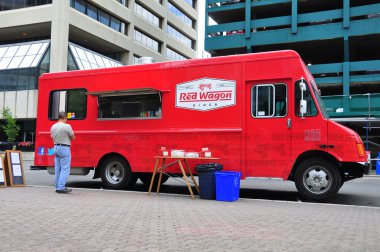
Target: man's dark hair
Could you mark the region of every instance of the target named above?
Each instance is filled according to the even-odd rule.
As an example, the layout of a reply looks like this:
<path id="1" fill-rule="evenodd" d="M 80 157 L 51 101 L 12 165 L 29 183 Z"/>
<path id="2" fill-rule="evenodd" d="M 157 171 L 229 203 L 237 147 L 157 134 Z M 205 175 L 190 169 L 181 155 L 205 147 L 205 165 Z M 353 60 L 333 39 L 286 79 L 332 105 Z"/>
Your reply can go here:
<path id="1" fill-rule="evenodd" d="M 60 113 L 59 111 L 58 118 L 59 120 L 67 118 L 67 113 L 62 111 Z"/>

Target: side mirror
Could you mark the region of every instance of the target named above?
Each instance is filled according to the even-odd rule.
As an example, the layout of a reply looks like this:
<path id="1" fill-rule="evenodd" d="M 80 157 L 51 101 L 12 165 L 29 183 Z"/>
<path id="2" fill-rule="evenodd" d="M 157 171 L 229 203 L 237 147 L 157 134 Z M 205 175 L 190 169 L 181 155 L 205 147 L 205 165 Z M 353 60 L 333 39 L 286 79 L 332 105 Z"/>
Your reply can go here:
<path id="1" fill-rule="evenodd" d="M 307 103 L 305 99 L 304 101 L 304 93 L 307 89 L 306 84 L 303 77 L 302 76 L 300 83 L 299 82 L 299 87 L 301 92 L 300 109 L 300 113 L 302 118 L 305 118 L 303 117 L 307 112 Z"/>
<path id="2" fill-rule="evenodd" d="M 302 116 L 307 113 L 307 101 L 305 100 L 300 100 L 300 113 Z"/>
<path id="3" fill-rule="evenodd" d="M 299 87 L 301 91 L 302 92 L 306 91 L 306 84 L 303 79 L 302 77 L 300 84 L 299 82 Z"/>

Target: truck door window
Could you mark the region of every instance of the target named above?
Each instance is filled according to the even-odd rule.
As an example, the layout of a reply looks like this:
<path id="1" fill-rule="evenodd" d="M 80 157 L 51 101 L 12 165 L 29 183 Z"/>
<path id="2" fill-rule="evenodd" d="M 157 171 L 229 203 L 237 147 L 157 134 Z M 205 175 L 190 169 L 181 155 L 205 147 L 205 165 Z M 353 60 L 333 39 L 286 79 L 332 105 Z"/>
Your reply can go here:
<path id="1" fill-rule="evenodd" d="M 62 111 L 67 112 L 68 120 L 78 120 L 85 119 L 87 110 L 87 97 L 85 89 L 75 89 L 71 90 L 58 90 L 50 92 L 49 111 L 49 120 L 58 120 L 58 113 Z"/>
<path id="2" fill-rule="evenodd" d="M 150 94 L 137 94 L 139 95 L 132 94 L 114 95 L 98 96 L 98 103 L 99 106 L 98 110 L 98 117 L 105 119 L 117 118 L 130 119 L 154 119 L 161 118 L 161 93 L 152 93 Z"/>
<path id="3" fill-rule="evenodd" d="M 309 86 L 306 82 L 305 79 L 304 81 L 306 84 L 306 89 L 307 90 L 303 91 L 303 99 L 306 100 L 307 106 L 307 110 L 306 114 L 303 114 L 304 117 L 316 116 L 317 114 L 317 109 L 314 101 L 310 92 Z M 295 86 L 295 111 L 296 115 L 300 117 L 302 116 L 300 112 L 301 88 L 300 90 L 299 85 L 301 81 L 296 81 Z"/>
<path id="4" fill-rule="evenodd" d="M 252 105 L 251 112 L 252 116 L 256 118 L 279 117 L 283 117 L 287 115 L 287 86 L 284 84 L 266 84 L 264 85 L 257 85 L 252 88 L 251 93 Z"/>

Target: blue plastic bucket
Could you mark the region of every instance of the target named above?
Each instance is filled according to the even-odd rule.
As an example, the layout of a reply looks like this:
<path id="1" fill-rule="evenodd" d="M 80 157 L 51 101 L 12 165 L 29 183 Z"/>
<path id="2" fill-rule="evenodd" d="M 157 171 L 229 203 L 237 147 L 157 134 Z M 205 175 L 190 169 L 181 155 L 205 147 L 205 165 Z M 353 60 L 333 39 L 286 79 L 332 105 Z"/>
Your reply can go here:
<path id="1" fill-rule="evenodd" d="M 239 172 L 215 172 L 216 184 L 216 200 L 221 201 L 225 201 L 232 202 L 238 200 L 239 196 L 240 188 L 240 183 L 241 173 Z"/>

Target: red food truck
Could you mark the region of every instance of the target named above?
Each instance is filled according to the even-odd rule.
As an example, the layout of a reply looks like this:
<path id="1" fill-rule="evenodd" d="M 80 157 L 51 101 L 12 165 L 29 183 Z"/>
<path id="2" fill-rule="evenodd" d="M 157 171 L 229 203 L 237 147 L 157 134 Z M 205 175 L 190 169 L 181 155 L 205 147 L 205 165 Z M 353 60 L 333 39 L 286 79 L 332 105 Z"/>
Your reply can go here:
<path id="1" fill-rule="evenodd" d="M 206 146 L 214 157 L 218 157 L 226 170 L 242 172 L 242 178 L 263 177 L 294 181 L 301 196 L 312 200 L 324 200 L 336 194 L 346 180 L 362 177 L 366 170 L 367 158 L 363 144 L 357 133 L 329 119 L 313 77 L 298 54 L 293 51 L 272 52 L 167 62 L 102 69 L 43 74 L 40 78 L 36 134 L 35 166 L 50 168 L 54 166 L 53 144 L 49 132 L 50 128 L 57 120 L 59 111 L 66 111 L 77 138 L 72 144 L 72 174 L 86 174 L 94 168 L 94 178 L 101 178 L 104 188 L 123 189 L 134 185 L 139 177 L 145 183 L 149 183 L 154 162 L 153 156 L 158 155 L 161 146 L 171 150 L 199 151 Z M 172 168 L 171 173 L 181 173 L 179 169 Z M 195 164 L 191 162 L 192 170 Z"/>

